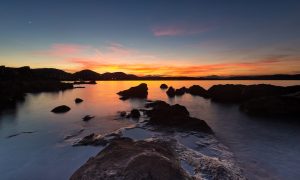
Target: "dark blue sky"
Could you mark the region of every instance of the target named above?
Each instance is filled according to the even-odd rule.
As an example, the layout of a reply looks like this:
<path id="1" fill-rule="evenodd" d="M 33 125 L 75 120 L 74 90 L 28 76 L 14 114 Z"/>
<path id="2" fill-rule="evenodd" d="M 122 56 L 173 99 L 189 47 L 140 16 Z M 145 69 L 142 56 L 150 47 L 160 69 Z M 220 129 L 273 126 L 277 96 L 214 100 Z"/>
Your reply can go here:
<path id="1" fill-rule="evenodd" d="M 207 74 L 246 74 L 265 73 L 296 73 L 300 71 L 299 52 L 300 48 L 300 1 L 252 0 L 188 0 L 176 1 L 108 0 L 28 1 L 15 1 L 9 0 L 0 2 L 0 56 L 1 64 L 12 66 L 30 65 L 34 67 L 48 66 L 72 70 L 83 68 L 91 68 L 99 71 L 118 70 L 148 74 L 186 74 L 192 68 L 192 74 L 198 75 Z M 150 65 L 157 67 L 162 67 L 162 72 L 157 72 L 153 69 L 142 69 Z M 263 72 L 257 72 L 256 67 Z"/>

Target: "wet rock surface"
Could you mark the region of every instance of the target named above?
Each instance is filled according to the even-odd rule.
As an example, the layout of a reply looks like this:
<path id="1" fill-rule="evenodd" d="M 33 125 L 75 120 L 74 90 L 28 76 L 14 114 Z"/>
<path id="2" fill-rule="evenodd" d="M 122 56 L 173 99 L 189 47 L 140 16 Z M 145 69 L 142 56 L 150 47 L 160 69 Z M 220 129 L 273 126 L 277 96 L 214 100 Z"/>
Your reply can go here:
<path id="1" fill-rule="evenodd" d="M 148 89 L 147 84 L 143 83 L 139 85 L 134 87 L 129 88 L 129 89 L 118 92 L 117 94 L 121 96 L 120 100 L 126 100 L 130 98 L 147 98 L 148 93 Z"/>
<path id="2" fill-rule="evenodd" d="M 134 141 L 128 138 L 121 138 L 112 141 L 110 145 L 109 145 L 96 156 L 90 159 L 72 175 L 71 180 L 84 179 L 111 179 L 140 180 L 144 179 L 155 180 L 171 180 L 193 179 L 180 167 L 179 162 L 171 148 L 168 144 L 160 142 Z"/>
<path id="3" fill-rule="evenodd" d="M 185 107 L 178 104 L 173 105 L 169 105 L 169 104 L 163 101 L 154 101 L 156 102 L 149 103 L 145 106 L 148 108 L 153 108 L 150 110 L 146 111 L 146 113 L 149 117 L 149 123 L 158 125 L 176 127 L 184 129 L 202 131 L 200 132 L 210 133 L 214 133 L 204 120 L 199 119 L 195 118 L 189 116 L 189 112 L 188 111 Z"/>
<path id="4" fill-rule="evenodd" d="M 56 113 L 65 113 L 71 110 L 71 108 L 65 105 L 60 105 L 62 106 L 58 106 L 51 110 L 51 112 Z"/>
<path id="5" fill-rule="evenodd" d="M 151 180 L 196 179 L 226 179 L 230 180 L 245 179 L 241 170 L 237 167 L 233 161 L 225 157 L 221 159 L 207 156 L 201 153 L 188 148 L 172 138 L 163 137 L 159 138 L 154 138 L 147 140 L 143 140 L 135 141 L 129 138 L 120 137 L 115 139 L 97 155 L 91 158 L 72 175 L 70 179 L 110 179 L 141 180 L 147 179 Z M 186 169 L 188 165 L 192 169 Z"/>

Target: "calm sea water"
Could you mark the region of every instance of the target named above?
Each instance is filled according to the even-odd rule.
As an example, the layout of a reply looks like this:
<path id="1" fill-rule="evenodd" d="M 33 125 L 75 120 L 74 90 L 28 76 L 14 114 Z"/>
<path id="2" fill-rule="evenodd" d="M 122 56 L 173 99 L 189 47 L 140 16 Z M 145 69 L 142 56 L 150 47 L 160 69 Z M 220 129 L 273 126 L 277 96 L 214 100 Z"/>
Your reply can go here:
<path id="1" fill-rule="evenodd" d="M 16 111 L 6 111 L 0 115 L 0 179 L 66 179 L 90 157 L 98 153 L 102 147 L 72 147 L 72 141 L 64 140 L 65 136 L 77 134 L 81 130 L 77 137 L 82 137 L 92 132 L 103 134 L 111 132 L 123 127 L 130 126 L 133 122 L 125 120 L 117 120 L 117 111 L 128 111 L 134 108 L 143 107 L 145 100 L 135 100 L 121 101 L 115 92 L 140 84 L 141 81 L 106 81 L 93 85 L 88 85 L 83 89 L 75 89 L 57 93 L 50 93 L 28 94 L 25 101 L 19 104 Z M 149 90 L 148 100 L 163 100 L 173 104 L 177 103 L 186 106 L 192 115 L 206 121 L 216 133 L 217 138 L 234 153 L 238 163 L 243 167 L 249 179 L 300 179 L 300 124 L 290 122 L 286 123 L 284 119 L 257 118 L 248 116 L 240 112 L 237 105 L 226 105 L 215 103 L 203 98 L 187 95 L 170 99 L 166 95 L 159 87 L 162 82 L 177 88 L 197 84 L 207 88 L 215 84 L 255 84 L 264 83 L 284 86 L 293 85 L 300 85 L 300 81 L 162 81 L 143 81 L 148 84 Z M 50 112 L 53 107 L 64 104 L 70 106 L 72 110 L 64 114 L 54 114 Z M 95 115 L 95 119 L 85 123 L 80 119 L 86 115 Z M 78 97 L 84 99 L 83 103 L 75 104 L 73 100 Z M 34 133 L 21 133 L 30 131 Z M 18 136 L 8 137 L 12 135 Z"/>

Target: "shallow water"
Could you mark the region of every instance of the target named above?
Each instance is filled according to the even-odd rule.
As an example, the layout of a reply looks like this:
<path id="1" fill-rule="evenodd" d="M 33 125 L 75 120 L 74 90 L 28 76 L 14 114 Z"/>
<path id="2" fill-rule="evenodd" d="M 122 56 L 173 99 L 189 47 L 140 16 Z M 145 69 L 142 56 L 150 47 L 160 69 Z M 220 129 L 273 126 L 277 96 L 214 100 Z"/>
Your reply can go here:
<path id="1" fill-rule="evenodd" d="M 24 103 L 19 104 L 16 111 L 4 112 L 0 117 L 0 169 L 1 179 L 66 179 L 90 157 L 98 153 L 101 147 L 71 147 L 73 141 L 63 139 L 68 136 L 82 137 L 92 132 L 104 134 L 114 131 L 122 127 L 130 126 L 133 122 L 118 118 L 117 111 L 128 111 L 134 108 L 142 107 L 146 100 L 134 100 L 120 101 L 116 92 L 139 84 L 141 81 L 106 81 L 93 85 L 88 85 L 83 89 L 75 89 L 57 93 L 50 93 L 28 94 Z M 163 81 L 145 81 L 150 89 L 148 99 L 156 100 L 157 99 L 166 101 L 172 104 L 178 103 L 187 107 L 191 115 L 205 120 L 215 132 L 218 139 L 232 151 L 250 179 L 298 179 L 300 175 L 299 169 L 300 165 L 300 125 L 295 123 L 283 123 L 278 119 L 267 119 L 250 117 L 240 112 L 237 105 L 226 105 L 215 103 L 203 98 L 189 95 L 169 99 L 159 87 L 162 82 L 177 88 L 184 86 L 188 87 L 195 84 L 208 88 L 215 84 L 225 84 L 229 83 L 240 84 L 257 84 L 262 83 L 286 86 L 291 85 L 300 85 L 300 81 Z M 54 114 L 50 112 L 53 107 L 64 104 L 70 106 L 72 111 L 64 114 Z M 126 135 L 142 139 L 148 137 L 143 133 L 139 130 L 135 130 Z M 92 115 L 97 116 L 88 122 L 84 122 L 80 119 L 86 115 Z M 74 99 L 78 97 L 84 99 L 83 103 L 75 104 Z M 27 131 L 34 133 L 21 133 Z"/>

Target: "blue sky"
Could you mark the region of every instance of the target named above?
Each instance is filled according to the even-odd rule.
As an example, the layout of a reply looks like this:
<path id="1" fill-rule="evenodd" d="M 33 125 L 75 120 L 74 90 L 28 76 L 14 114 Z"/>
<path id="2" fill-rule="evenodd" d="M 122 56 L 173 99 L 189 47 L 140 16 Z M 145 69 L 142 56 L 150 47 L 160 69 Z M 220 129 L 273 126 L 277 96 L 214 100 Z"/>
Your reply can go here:
<path id="1" fill-rule="evenodd" d="M 8 66 L 54 67 L 72 71 L 88 68 L 101 72 L 106 71 L 121 71 L 139 74 L 184 75 L 192 75 L 196 76 L 217 74 L 222 75 L 290 73 L 299 73 L 300 65 L 299 53 L 300 41 L 300 2 L 289 0 L 284 1 L 268 0 L 264 1 L 252 0 L 201 0 L 171 1 L 109 0 L 42 1 L 10 1 L 0 1 L 0 58 L 1 64 Z"/>

